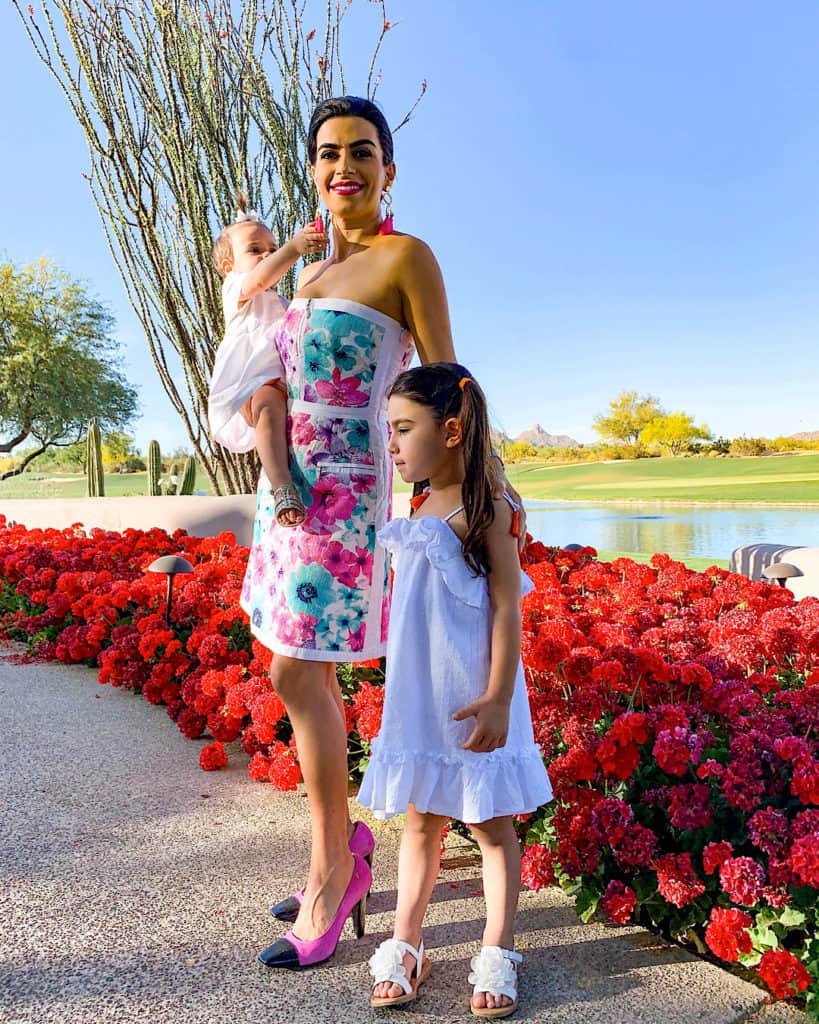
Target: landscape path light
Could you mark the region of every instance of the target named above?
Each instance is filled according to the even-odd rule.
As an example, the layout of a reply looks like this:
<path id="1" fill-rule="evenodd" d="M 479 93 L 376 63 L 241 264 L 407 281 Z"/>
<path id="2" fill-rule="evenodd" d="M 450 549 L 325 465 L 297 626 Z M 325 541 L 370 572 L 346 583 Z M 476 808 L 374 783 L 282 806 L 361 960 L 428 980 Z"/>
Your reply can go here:
<path id="1" fill-rule="evenodd" d="M 193 573 L 194 569 L 190 562 L 181 556 L 167 555 L 157 559 L 148 567 L 147 571 L 161 573 L 165 573 L 167 577 L 167 583 L 165 617 L 166 624 L 170 622 L 173 582 L 176 574 Z"/>
<path id="2" fill-rule="evenodd" d="M 780 587 L 785 587 L 787 579 L 804 575 L 797 567 L 789 563 L 780 563 L 771 564 L 762 570 L 762 575 L 771 582 L 776 582 Z"/>

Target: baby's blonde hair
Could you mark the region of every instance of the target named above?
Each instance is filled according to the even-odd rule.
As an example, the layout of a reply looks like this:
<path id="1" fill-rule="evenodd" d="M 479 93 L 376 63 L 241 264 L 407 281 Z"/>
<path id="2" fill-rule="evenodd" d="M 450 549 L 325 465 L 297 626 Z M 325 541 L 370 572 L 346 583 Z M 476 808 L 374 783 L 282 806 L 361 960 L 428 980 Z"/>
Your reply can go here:
<path id="1" fill-rule="evenodd" d="M 233 246 L 231 236 L 237 222 L 225 226 L 215 240 L 212 251 L 212 261 L 215 268 L 221 277 L 225 276 L 222 265 L 225 260 L 233 258 Z M 237 213 L 248 214 L 248 195 L 244 192 L 239 190 L 236 194 L 236 205 Z M 254 214 L 237 223 L 246 223 L 253 220 L 261 224 L 261 220 Z"/>

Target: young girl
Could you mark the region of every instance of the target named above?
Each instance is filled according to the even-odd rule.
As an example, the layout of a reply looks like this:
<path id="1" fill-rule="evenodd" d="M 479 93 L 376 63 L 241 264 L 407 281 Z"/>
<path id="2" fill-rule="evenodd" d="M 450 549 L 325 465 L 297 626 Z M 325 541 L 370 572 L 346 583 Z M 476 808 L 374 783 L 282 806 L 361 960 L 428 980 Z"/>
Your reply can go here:
<path id="1" fill-rule="evenodd" d="M 213 263 L 224 280 L 222 292 L 226 335 L 217 352 L 211 383 L 208 413 L 214 439 L 232 451 L 244 452 L 256 447 L 272 492 L 275 518 L 280 525 L 293 527 L 305 519 L 304 503 L 290 476 L 285 430 L 286 412 L 285 373 L 273 339 L 273 330 L 286 311 L 288 305 L 272 288 L 304 254 L 322 251 L 328 242 L 320 221 L 309 225 L 278 249 L 272 233 L 248 208 L 246 196 L 239 194 L 236 222 L 224 228 L 213 246 Z"/>
<path id="2" fill-rule="evenodd" d="M 520 882 L 520 854 L 511 816 L 531 812 L 551 798 L 551 787 L 533 734 L 520 656 L 522 578 L 516 536 L 516 508 L 510 499 L 493 499 L 488 467 L 491 448 L 485 396 L 465 368 L 455 363 L 432 363 L 400 374 L 388 393 L 389 453 L 403 481 L 428 481 L 428 490 L 413 501 L 414 518 L 391 521 L 377 536 L 392 555 L 395 575 L 387 653 L 387 679 L 382 723 L 358 800 L 381 817 L 407 812 L 399 860 L 398 900 L 393 938 L 381 944 L 369 964 L 374 981 L 370 1003 L 377 1008 L 411 1002 L 431 969 L 421 938 L 422 921 L 439 868 L 441 829 L 451 817 L 469 824 L 481 848 L 487 915 L 481 952 L 471 960 L 472 1013 L 481 1017 L 506 1017 L 517 1008 L 517 967 L 523 958 L 514 949 L 513 927 Z"/>

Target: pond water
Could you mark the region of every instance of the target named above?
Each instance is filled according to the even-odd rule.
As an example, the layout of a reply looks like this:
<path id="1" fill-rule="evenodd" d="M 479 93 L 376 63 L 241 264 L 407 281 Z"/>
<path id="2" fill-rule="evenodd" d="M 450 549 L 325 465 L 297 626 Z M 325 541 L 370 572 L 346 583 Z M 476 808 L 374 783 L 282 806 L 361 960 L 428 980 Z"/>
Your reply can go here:
<path id="1" fill-rule="evenodd" d="M 526 500 L 528 530 L 535 538 L 548 545 L 585 544 L 602 551 L 646 552 L 664 552 L 678 558 L 701 557 L 727 560 L 734 548 L 751 543 L 773 543 L 798 546 L 819 546 L 819 508 L 755 508 L 744 506 L 719 507 L 685 506 L 662 507 L 658 505 L 571 503 Z"/>

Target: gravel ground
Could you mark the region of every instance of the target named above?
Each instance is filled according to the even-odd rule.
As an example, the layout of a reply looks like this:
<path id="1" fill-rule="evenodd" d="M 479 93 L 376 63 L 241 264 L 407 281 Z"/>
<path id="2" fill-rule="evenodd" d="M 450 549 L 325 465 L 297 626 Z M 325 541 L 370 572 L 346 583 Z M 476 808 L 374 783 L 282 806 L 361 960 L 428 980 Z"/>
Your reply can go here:
<path id="1" fill-rule="evenodd" d="M 1 835 L 0 1020 L 14 1024 L 131 1024 L 215 1024 L 386 1021 L 391 1013 L 369 1010 L 366 960 L 390 930 L 399 832 L 397 823 L 378 824 L 374 888 L 369 902 L 367 936 L 356 942 L 348 924 L 333 962 L 304 973 L 270 972 L 254 959 L 282 930 L 268 913 L 269 903 L 297 887 L 306 872 L 309 833 L 306 801 L 301 793 L 282 794 L 247 779 L 245 755 L 237 748 L 226 771 L 205 774 L 198 767 L 199 744 L 185 740 L 165 714 L 133 694 L 98 685 L 93 669 L 55 664 L 20 664 L 0 660 L 0 713 L 5 740 L 3 785 L 0 793 Z M 582 924 L 561 892 L 522 893 L 517 945 L 525 953 L 518 1020 L 574 1024 L 724 1024 L 752 1020 L 756 1024 L 799 1024 L 808 1018 L 790 1007 L 765 1008 L 762 991 L 640 929 Z M 483 913 L 477 863 L 453 839 L 424 928 L 434 972 L 407 1017 L 419 1024 L 468 1020 L 468 962 L 479 944 Z"/>

